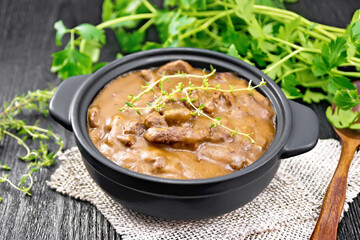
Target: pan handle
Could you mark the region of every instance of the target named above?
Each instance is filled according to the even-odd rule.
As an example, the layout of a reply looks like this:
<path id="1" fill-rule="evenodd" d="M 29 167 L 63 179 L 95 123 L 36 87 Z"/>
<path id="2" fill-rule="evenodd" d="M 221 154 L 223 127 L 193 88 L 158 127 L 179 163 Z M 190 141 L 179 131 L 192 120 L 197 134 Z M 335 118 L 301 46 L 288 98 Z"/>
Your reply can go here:
<path id="1" fill-rule="evenodd" d="M 72 102 L 77 91 L 82 84 L 90 75 L 77 75 L 79 76 L 74 76 L 67 79 L 61 83 L 58 87 L 49 104 L 49 111 L 50 115 L 55 121 L 59 123 L 68 130 L 72 131 L 71 120 L 70 110 L 71 108 Z"/>
<path id="2" fill-rule="evenodd" d="M 286 158 L 301 154 L 310 150 L 315 147 L 318 139 L 319 129 L 319 122 L 317 117 L 314 111 L 308 107 L 290 100 L 289 103 L 292 114 L 292 127 L 291 131 L 290 136 L 282 151 L 281 158 Z"/>

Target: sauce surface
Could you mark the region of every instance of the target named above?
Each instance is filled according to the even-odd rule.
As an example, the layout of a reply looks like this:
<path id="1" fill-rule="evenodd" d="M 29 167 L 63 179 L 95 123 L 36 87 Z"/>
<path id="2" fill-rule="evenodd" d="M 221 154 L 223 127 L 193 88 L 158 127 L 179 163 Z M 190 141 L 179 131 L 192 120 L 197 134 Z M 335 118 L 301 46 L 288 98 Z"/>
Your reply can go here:
<path id="1" fill-rule="evenodd" d="M 189 102 L 184 100 L 186 93 L 180 92 L 175 94 L 157 111 L 150 107 L 148 103 L 155 103 L 156 96 L 160 96 L 160 88 L 158 84 L 150 91 L 146 93 L 133 103 L 134 108 L 139 108 L 141 115 L 129 107 L 125 107 L 123 111 L 119 111 L 129 99 L 130 94 L 135 96 L 164 75 L 173 75 L 179 72 L 202 76 L 209 73 L 193 67 L 186 62 L 179 60 L 164 65 L 158 68 L 136 71 L 123 75 L 111 82 L 102 89 L 93 101 L 88 110 L 88 132 L 92 141 L 102 154 L 112 161 L 125 168 L 141 173 L 165 178 L 182 179 L 197 179 L 214 177 L 228 174 L 248 166 L 259 158 L 272 143 L 275 133 L 275 116 L 274 111 L 269 100 L 254 89 L 251 94 L 248 90 L 232 92 L 223 92 L 215 90 L 194 90 L 188 93 L 193 105 L 198 108 L 202 106 L 202 110 L 205 114 L 214 119 L 221 117 L 221 123 L 227 127 L 246 134 L 251 133 L 254 143 L 239 134 L 232 136 L 230 131 L 220 126 L 210 127 L 213 121 L 201 114 L 191 115 L 195 110 Z M 231 85 L 236 89 L 248 87 L 248 82 L 241 79 L 232 73 L 216 73 L 208 78 L 209 88 L 217 85 L 218 89 L 229 90 Z M 163 90 L 169 93 L 181 82 L 185 87 L 189 86 L 189 81 L 196 86 L 203 86 L 203 79 L 192 77 L 183 77 L 179 76 L 163 82 Z"/>

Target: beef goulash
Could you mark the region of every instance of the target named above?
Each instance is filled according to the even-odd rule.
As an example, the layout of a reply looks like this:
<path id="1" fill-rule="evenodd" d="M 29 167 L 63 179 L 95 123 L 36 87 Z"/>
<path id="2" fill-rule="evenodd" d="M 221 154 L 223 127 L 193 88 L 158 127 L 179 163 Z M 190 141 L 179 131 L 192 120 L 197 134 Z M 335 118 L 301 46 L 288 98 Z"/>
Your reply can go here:
<path id="1" fill-rule="evenodd" d="M 186 62 L 178 60 L 166 64 L 158 68 L 135 71 L 125 74 L 114 80 L 104 87 L 93 101 L 88 110 L 88 133 L 93 143 L 104 156 L 123 167 L 137 172 L 164 178 L 181 179 L 197 179 L 214 177 L 228 174 L 248 166 L 258 159 L 270 145 L 275 135 L 275 116 L 274 111 L 269 100 L 255 90 L 247 91 L 248 82 L 229 72 L 211 74 L 202 70 L 194 68 Z M 210 74 L 206 83 L 207 89 L 197 89 L 190 91 L 183 90 L 171 95 L 160 104 L 161 97 L 171 93 L 181 82 L 184 88 L 191 86 L 204 86 L 204 79 L 200 77 L 192 77 L 189 75 L 202 75 Z M 165 76 L 172 75 L 161 86 L 155 82 Z M 241 134 L 235 134 L 227 129 L 233 129 L 240 133 L 249 134 L 254 141 Z M 131 103 L 129 99 L 143 92 L 141 96 Z M 154 86 L 150 92 L 143 91 L 154 82 Z M 218 91 L 245 88 L 245 91 Z"/>

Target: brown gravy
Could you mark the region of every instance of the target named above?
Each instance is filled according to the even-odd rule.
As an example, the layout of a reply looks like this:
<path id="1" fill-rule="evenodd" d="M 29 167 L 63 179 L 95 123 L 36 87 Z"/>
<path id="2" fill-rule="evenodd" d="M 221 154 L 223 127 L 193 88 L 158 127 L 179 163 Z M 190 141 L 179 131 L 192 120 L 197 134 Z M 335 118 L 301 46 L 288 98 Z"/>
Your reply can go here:
<path id="1" fill-rule="evenodd" d="M 165 178 L 182 179 L 197 179 L 214 177 L 228 174 L 248 166 L 259 158 L 272 143 L 275 133 L 275 115 L 270 101 L 258 92 L 253 89 L 253 96 L 248 90 L 229 93 L 225 93 L 214 90 L 193 90 L 190 96 L 195 107 L 203 106 L 204 113 L 213 118 L 222 117 L 221 122 L 231 129 L 237 128 L 239 132 L 250 133 L 255 142 L 254 145 L 242 135 L 231 136 L 231 132 L 220 126 L 211 128 L 212 121 L 202 115 L 190 116 L 195 109 L 184 100 L 185 93 L 177 93 L 158 111 L 151 109 L 140 109 L 141 116 L 134 109 L 126 108 L 120 113 L 119 108 L 123 107 L 128 98 L 129 94 L 137 95 L 148 85 L 161 78 L 163 74 L 170 75 L 179 72 L 184 72 L 188 74 L 201 75 L 208 74 L 199 69 L 195 69 L 186 62 L 178 60 L 154 69 L 135 71 L 121 76 L 104 87 L 93 101 L 88 110 L 88 131 L 92 141 L 102 154 L 122 167 L 141 173 Z M 232 84 L 236 89 L 248 87 L 248 82 L 239 78 L 235 74 L 227 73 L 216 73 L 208 79 L 209 86 L 219 85 L 221 89 L 229 89 Z M 187 87 L 190 79 L 195 86 L 202 86 L 202 78 L 178 77 L 164 82 L 163 87 L 169 93 L 180 81 Z M 154 93 L 159 97 L 160 89 L 157 84 L 153 91 L 149 91 L 132 104 L 136 107 L 149 107 L 147 103 L 155 102 Z"/>

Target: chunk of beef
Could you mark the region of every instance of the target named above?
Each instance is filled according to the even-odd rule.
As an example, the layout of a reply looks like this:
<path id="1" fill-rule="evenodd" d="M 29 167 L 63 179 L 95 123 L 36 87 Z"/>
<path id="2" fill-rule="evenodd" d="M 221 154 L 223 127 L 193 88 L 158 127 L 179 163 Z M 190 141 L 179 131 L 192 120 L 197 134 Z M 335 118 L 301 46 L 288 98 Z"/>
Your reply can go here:
<path id="1" fill-rule="evenodd" d="M 141 155 L 141 159 L 146 162 L 151 164 L 151 171 L 159 172 L 159 171 L 163 170 L 166 166 L 166 161 L 164 157 L 163 156 L 163 152 L 157 149 L 155 150 L 145 152 Z"/>
<path id="2" fill-rule="evenodd" d="M 202 95 L 200 91 L 201 90 L 193 90 L 191 94 L 190 93 L 190 97 L 193 101 L 192 100 L 192 105 L 193 105 L 198 108 L 200 105 L 201 100 L 202 102 Z M 187 101 L 185 101 L 184 104 L 188 109 L 193 109 L 193 108 L 189 102 Z"/>
<path id="3" fill-rule="evenodd" d="M 156 157 L 155 161 L 153 165 L 155 169 L 159 171 L 160 170 L 164 168 L 165 166 L 165 159 L 162 157 Z"/>
<path id="4" fill-rule="evenodd" d="M 215 91 L 213 94 L 213 100 L 217 105 L 220 101 L 221 95 L 221 92 L 219 91 Z"/>
<path id="5" fill-rule="evenodd" d="M 215 143 L 218 142 L 223 142 L 227 140 L 231 140 L 231 132 L 228 130 L 220 126 L 218 126 L 216 127 L 210 128 L 210 135 L 209 139 L 210 141 Z M 229 127 L 228 121 L 224 118 L 221 121 L 222 124 Z"/>
<path id="6" fill-rule="evenodd" d="M 129 134 L 140 135 L 145 132 L 145 128 L 144 124 L 141 123 L 137 121 L 128 121 L 130 122 L 126 122 L 123 127 L 123 133 L 125 134 Z"/>
<path id="7" fill-rule="evenodd" d="M 239 96 L 238 100 L 245 106 L 248 108 L 248 113 L 253 116 L 254 115 L 258 116 L 260 118 L 268 119 L 273 117 L 273 113 L 268 110 L 267 108 L 262 105 L 249 93 L 245 94 L 243 94 Z"/>
<path id="8" fill-rule="evenodd" d="M 233 103 L 232 98 L 232 97 L 231 93 L 224 93 L 223 91 L 222 96 L 224 97 L 225 101 L 228 106 L 232 106 Z"/>
<path id="9" fill-rule="evenodd" d="M 164 72 L 166 75 L 170 75 L 178 73 L 178 72 L 183 73 L 190 73 L 193 71 L 193 67 L 188 63 L 182 60 L 177 60 L 164 65 L 157 70 L 157 73 L 162 75 Z"/>
<path id="10" fill-rule="evenodd" d="M 224 72 L 222 73 L 218 73 L 215 78 L 215 81 L 219 84 L 223 84 L 228 85 L 229 81 L 234 80 L 238 80 L 239 78 L 236 74 L 228 72 Z M 238 88 L 247 88 L 248 86 L 248 82 L 244 81 L 238 81 L 237 86 L 238 84 Z"/>
<path id="11" fill-rule="evenodd" d="M 204 104 L 204 111 L 208 113 L 212 113 L 214 112 L 216 108 L 214 103 L 213 100 L 208 100 L 210 101 L 206 101 Z"/>
<path id="12" fill-rule="evenodd" d="M 89 110 L 88 114 L 88 118 L 89 126 L 92 128 L 99 127 L 100 122 L 99 118 L 100 108 L 97 106 L 92 106 Z"/>
<path id="13" fill-rule="evenodd" d="M 245 167 L 246 167 L 246 161 L 244 156 L 238 156 L 234 158 L 233 158 L 231 162 L 230 163 L 231 168 L 235 171 L 239 170 Z"/>
<path id="14" fill-rule="evenodd" d="M 231 132 L 226 129 L 223 128 L 219 126 L 216 128 L 214 128 L 214 127 L 210 129 L 210 135 L 209 139 L 210 141 L 215 143 L 218 142 L 223 142 L 231 138 Z"/>
<path id="15" fill-rule="evenodd" d="M 197 158 L 199 161 L 202 160 L 209 161 L 213 162 L 213 161 L 222 163 L 229 164 L 233 170 L 238 170 L 242 168 L 245 163 L 245 157 L 240 155 L 237 151 L 233 151 L 228 147 L 216 145 L 212 145 L 204 144 L 199 150 L 197 154 Z"/>
<path id="16" fill-rule="evenodd" d="M 168 126 L 163 116 L 162 116 L 156 111 L 154 111 L 146 117 L 144 121 L 144 125 L 148 128 L 155 127 L 168 127 Z"/>
<path id="17" fill-rule="evenodd" d="M 123 144 L 128 147 L 129 147 L 135 144 L 136 143 L 136 139 L 135 136 L 131 135 L 117 135 L 116 138 L 118 140 Z"/>
<path id="18" fill-rule="evenodd" d="M 145 70 L 141 70 L 140 74 L 143 79 L 147 82 L 151 82 L 155 80 L 153 79 L 156 79 L 156 77 L 154 73 L 153 72 L 153 71 L 146 69 Z"/>
<path id="19" fill-rule="evenodd" d="M 222 100 L 226 102 L 225 103 L 229 106 L 232 106 L 233 104 L 233 97 L 234 97 L 231 93 L 216 91 L 213 94 L 213 102 L 217 104 L 219 104 Z"/>
<path id="20" fill-rule="evenodd" d="M 173 107 L 175 108 L 166 109 L 163 111 L 163 115 L 166 121 L 169 125 L 174 125 L 186 122 L 191 118 L 191 114 L 190 116 L 191 111 L 189 109 L 181 107 Z"/>
<path id="21" fill-rule="evenodd" d="M 144 137 L 147 141 L 155 143 L 168 143 L 166 144 L 175 143 L 180 143 L 189 144 L 207 140 L 209 137 L 209 130 L 205 129 L 201 130 L 194 130 L 191 128 L 180 127 L 176 127 L 174 126 L 175 127 L 161 128 L 150 128 L 145 132 Z"/>

